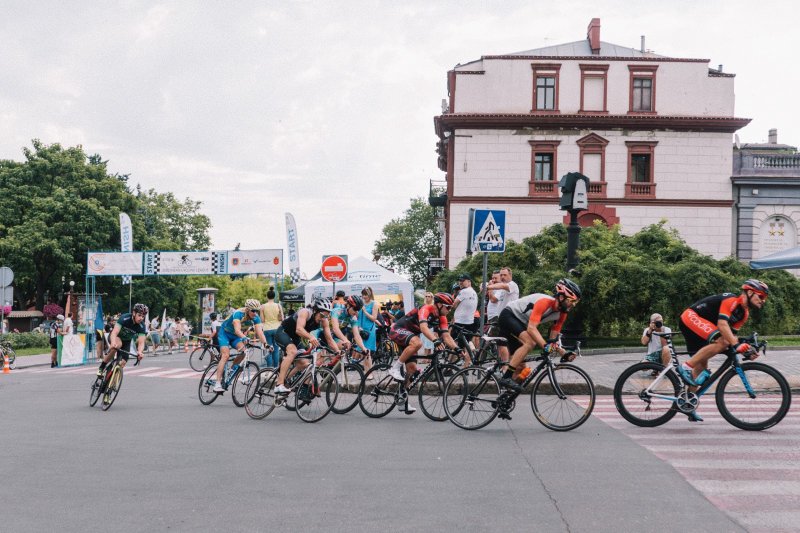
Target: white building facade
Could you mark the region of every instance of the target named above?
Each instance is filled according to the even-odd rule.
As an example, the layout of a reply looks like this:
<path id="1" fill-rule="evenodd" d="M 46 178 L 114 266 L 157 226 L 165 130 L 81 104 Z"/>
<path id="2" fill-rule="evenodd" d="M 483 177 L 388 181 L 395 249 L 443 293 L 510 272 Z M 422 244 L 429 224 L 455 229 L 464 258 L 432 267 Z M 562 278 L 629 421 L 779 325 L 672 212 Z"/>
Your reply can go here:
<path id="1" fill-rule="evenodd" d="M 590 178 L 590 209 L 582 213 L 579 222 L 586 226 L 598 219 L 607 224 L 621 224 L 622 231 L 629 234 L 664 219 L 693 247 L 718 259 L 734 252 L 733 202 L 731 185 L 732 133 L 750 121 L 734 117 L 734 76 L 708 67 L 708 60 L 669 58 L 600 41 L 600 20 L 591 20 L 586 40 L 502 56 L 484 56 L 480 60 L 456 67 L 448 73 L 449 101 L 444 113 L 434 119 L 439 138 L 439 167 L 446 172 L 445 239 L 444 254 L 446 267 L 452 267 L 466 255 L 469 208 L 506 209 L 506 237 L 517 241 L 539 232 L 545 226 L 565 220 L 565 213 L 558 208 L 558 180 L 567 172 L 578 171 Z"/>

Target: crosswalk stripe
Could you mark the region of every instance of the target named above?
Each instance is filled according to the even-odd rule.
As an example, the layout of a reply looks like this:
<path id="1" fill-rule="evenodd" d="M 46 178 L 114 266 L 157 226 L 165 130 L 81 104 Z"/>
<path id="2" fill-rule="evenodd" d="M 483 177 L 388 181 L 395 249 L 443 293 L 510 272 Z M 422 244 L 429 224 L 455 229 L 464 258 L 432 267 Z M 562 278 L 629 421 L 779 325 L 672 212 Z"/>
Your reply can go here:
<path id="1" fill-rule="evenodd" d="M 192 370 L 190 371 L 184 371 L 184 372 L 180 374 L 168 375 L 163 377 L 171 379 L 198 379 L 203 375 L 200 373 Z"/>

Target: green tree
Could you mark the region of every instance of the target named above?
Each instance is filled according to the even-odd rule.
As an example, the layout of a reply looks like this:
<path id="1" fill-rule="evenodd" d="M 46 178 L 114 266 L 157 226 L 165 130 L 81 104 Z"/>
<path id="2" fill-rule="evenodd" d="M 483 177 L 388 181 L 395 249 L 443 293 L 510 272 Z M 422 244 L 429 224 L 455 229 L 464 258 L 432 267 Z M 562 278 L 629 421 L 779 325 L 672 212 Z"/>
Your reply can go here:
<path id="1" fill-rule="evenodd" d="M 375 243 L 373 254 L 382 265 L 389 267 L 408 277 L 415 287 L 422 287 L 426 285 L 429 257 L 438 257 L 440 251 L 441 239 L 434 218 L 433 208 L 428 205 L 423 197 L 412 198 L 410 206 L 401 217 L 392 220 L 383 227 L 381 236 Z"/>

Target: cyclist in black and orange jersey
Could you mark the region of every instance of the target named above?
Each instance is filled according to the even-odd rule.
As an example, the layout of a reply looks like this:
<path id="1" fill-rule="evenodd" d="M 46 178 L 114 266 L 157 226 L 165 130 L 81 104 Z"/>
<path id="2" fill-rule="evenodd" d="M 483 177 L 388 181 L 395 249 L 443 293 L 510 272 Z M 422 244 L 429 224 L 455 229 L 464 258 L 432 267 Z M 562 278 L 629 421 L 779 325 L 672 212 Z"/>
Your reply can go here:
<path id="1" fill-rule="evenodd" d="M 433 342 L 436 347 L 443 342 L 450 348 L 455 350 L 459 348 L 448 332 L 447 314 L 454 304 L 454 298 L 448 293 L 441 292 L 434 295 L 434 302 L 412 310 L 394 323 L 389 334 L 390 339 L 403 349 L 401 355 L 388 371 L 393 378 L 399 381 L 404 379 L 401 369 L 405 364 L 408 377 L 416 371 L 416 362 L 409 360 L 416 355 L 422 346 L 422 342 L 419 335 L 423 335 Z M 463 350 L 466 366 L 471 365 L 469 355 Z M 436 328 L 442 333 L 437 335 Z M 413 412 L 413 408 L 408 409 Z"/>
<path id="2" fill-rule="evenodd" d="M 751 350 L 747 343 L 739 343 L 736 333 L 748 319 L 750 307 L 762 308 L 770 292 L 767 284 L 755 279 L 748 279 L 743 284 L 741 294 L 727 293 L 707 297 L 695 303 L 680 315 L 679 327 L 684 336 L 689 353 L 695 354 L 680 366 L 681 376 L 691 385 L 700 385 L 706 378 L 697 379 L 707 368 L 709 359 L 733 346 L 738 353 L 745 353 Z M 756 352 L 751 357 L 758 357 Z"/>
<path id="3" fill-rule="evenodd" d="M 500 314 L 498 321 L 499 335 L 508 339 L 508 347 L 498 346 L 502 360 L 508 360 L 508 349 L 515 350 L 500 382 L 502 386 L 518 392 L 523 390 L 516 380 L 522 370 L 525 357 L 536 346 L 544 349 L 548 343 L 538 330 L 538 325 L 547 322 L 554 322 L 550 329 L 549 335 L 551 339 L 560 332 L 568 314 L 578 302 L 581 296 L 581 288 L 571 280 L 564 278 L 555 283 L 554 296 L 537 293 L 515 300 L 507 305 Z M 552 348 L 563 357 L 567 351 L 553 343 Z"/>

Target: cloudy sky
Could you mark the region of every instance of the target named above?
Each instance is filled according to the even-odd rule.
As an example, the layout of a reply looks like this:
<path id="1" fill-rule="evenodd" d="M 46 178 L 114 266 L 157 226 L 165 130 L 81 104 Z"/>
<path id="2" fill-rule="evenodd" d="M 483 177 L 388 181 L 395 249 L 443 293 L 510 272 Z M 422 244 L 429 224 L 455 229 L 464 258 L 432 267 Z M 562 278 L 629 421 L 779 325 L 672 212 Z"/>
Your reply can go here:
<path id="1" fill-rule="evenodd" d="M 285 248 L 284 211 L 291 211 L 297 218 L 302 269 L 313 276 L 323 254 L 340 253 L 369 256 L 384 224 L 402 214 L 412 196 L 427 195 L 429 179 L 443 179 L 436 165 L 433 119 L 446 95 L 446 72 L 454 66 L 486 55 L 515 52 L 583 39 L 591 17 L 601 17 L 601 40 L 638 49 L 641 34 L 655 53 L 677 57 L 706 58 L 736 75 L 736 116 L 754 119 L 739 135 L 743 142 L 766 142 L 768 128 L 779 129 L 779 142 L 800 145 L 800 122 L 795 108 L 797 81 L 794 2 L 747 1 L 438 1 L 430 0 L 380 1 L 78 2 L 0 1 L 0 158 L 19 160 L 32 138 L 64 145 L 80 145 L 108 160 L 112 172 L 131 174 L 131 183 L 203 202 L 203 211 L 211 217 L 213 248 Z"/>

